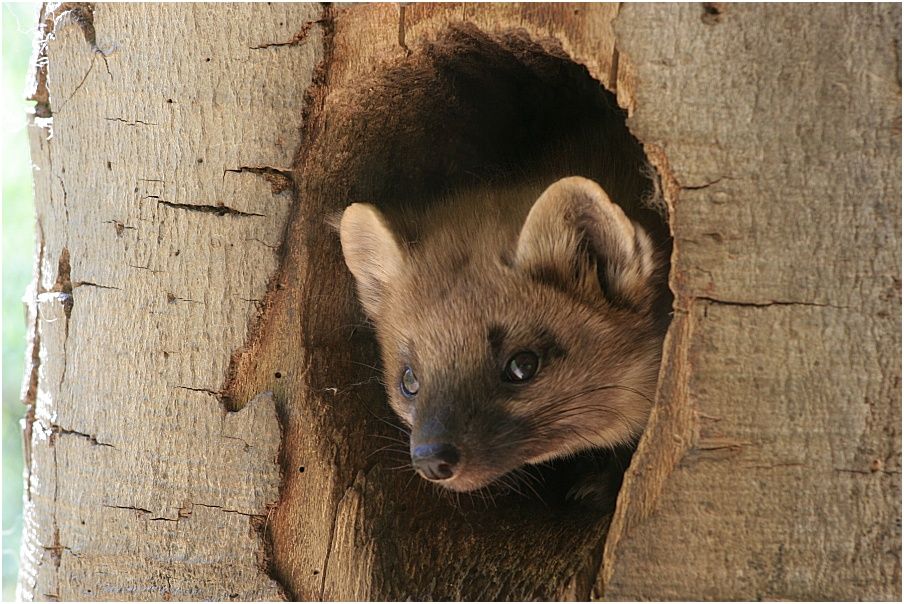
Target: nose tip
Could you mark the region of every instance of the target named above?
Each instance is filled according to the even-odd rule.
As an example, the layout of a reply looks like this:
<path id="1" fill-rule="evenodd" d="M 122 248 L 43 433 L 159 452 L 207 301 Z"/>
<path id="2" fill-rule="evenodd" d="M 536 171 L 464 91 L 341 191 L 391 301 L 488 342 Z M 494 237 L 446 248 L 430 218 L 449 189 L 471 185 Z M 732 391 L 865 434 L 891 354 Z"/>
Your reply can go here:
<path id="1" fill-rule="evenodd" d="M 412 463 L 417 472 L 429 480 L 441 480 L 448 479 L 454 476 L 460 457 L 458 450 L 452 444 L 442 443 L 440 444 L 425 444 L 414 447 L 411 453 Z"/>

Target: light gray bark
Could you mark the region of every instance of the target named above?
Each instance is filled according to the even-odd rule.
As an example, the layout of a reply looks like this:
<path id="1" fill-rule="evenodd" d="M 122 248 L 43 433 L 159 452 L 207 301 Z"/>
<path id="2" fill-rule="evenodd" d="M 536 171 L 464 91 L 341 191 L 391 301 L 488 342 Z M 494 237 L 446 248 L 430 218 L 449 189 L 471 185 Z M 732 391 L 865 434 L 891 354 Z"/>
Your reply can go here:
<path id="1" fill-rule="evenodd" d="M 278 173 L 290 169 L 298 124 L 287 125 L 286 114 L 300 115 L 304 92 L 320 51 L 316 38 L 285 53 L 266 45 L 286 40 L 318 10 L 310 6 L 101 4 L 95 8 L 70 4 L 44 16 L 54 30 L 46 40 L 47 78 L 35 95 L 47 97 L 30 125 L 35 172 L 39 257 L 34 298 L 39 354 L 34 412 L 29 421 L 28 472 L 20 593 L 27 599 L 273 599 L 284 592 L 267 574 L 261 529 L 278 497 L 280 431 L 272 398 L 263 397 L 238 413 L 227 413 L 217 398 L 233 350 L 241 346 L 274 269 L 291 198 L 290 190 L 274 188 L 257 169 Z M 298 78 L 273 78 L 286 65 L 294 68 Z"/>
<path id="2" fill-rule="evenodd" d="M 619 48 L 635 74 L 632 128 L 654 155 L 665 177 L 674 237 L 672 287 L 676 294 L 675 317 L 667 344 L 658 406 L 625 484 L 604 557 L 605 594 L 612 598 L 740 599 L 900 599 L 901 383 L 900 263 L 901 259 L 900 10 L 889 5 L 723 5 L 716 16 L 697 6 L 627 5 L 617 21 Z"/>

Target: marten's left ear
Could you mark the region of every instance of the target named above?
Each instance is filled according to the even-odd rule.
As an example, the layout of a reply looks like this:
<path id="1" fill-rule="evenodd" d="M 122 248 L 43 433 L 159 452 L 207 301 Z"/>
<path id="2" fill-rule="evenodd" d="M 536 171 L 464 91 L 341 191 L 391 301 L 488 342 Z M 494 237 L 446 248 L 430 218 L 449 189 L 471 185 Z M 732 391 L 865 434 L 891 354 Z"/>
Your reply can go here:
<path id="1" fill-rule="evenodd" d="M 373 319 L 379 315 L 388 291 L 401 272 L 407 255 L 402 245 L 383 214 L 373 205 L 362 203 L 354 203 L 346 208 L 339 223 L 340 239 L 345 262 L 355 278 L 359 297 L 366 314 Z"/>
<path id="2" fill-rule="evenodd" d="M 620 207 L 613 203 L 603 189 L 594 181 L 580 177 L 568 177 L 555 182 L 542 193 L 529 212 L 518 239 L 515 264 L 536 278 L 583 297 L 604 296 L 611 304 L 643 309 L 651 300 L 651 282 L 656 266 L 655 253 L 651 240 L 641 226 L 629 220 Z"/>

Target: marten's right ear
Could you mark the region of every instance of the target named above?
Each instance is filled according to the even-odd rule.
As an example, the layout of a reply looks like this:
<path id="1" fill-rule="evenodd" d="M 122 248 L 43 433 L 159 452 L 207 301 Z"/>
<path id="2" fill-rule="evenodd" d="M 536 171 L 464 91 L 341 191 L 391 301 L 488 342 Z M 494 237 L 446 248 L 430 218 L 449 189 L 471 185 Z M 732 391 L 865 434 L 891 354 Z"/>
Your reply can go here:
<path id="1" fill-rule="evenodd" d="M 345 261 L 356 280 L 359 298 L 366 313 L 372 318 L 376 317 L 388 287 L 392 280 L 397 278 L 403 266 L 405 253 L 396 236 L 391 229 L 382 213 L 371 204 L 355 203 L 346 208 L 341 218 L 339 226 L 341 244 Z"/>
<path id="2" fill-rule="evenodd" d="M 527 217 L 517 242 L 516 264 L 538 279 L 585 297 L 591 297 L 601 292 L 611 304 L 642 309 L 650 302 L 652 294 L 651 279 L 656 268 L 656 258 L 651 240 L 641 226 L 631 221 L 596 182 L 582 177 L 568 177 L 557 181 L 547 188 L 534 204 Z"/>

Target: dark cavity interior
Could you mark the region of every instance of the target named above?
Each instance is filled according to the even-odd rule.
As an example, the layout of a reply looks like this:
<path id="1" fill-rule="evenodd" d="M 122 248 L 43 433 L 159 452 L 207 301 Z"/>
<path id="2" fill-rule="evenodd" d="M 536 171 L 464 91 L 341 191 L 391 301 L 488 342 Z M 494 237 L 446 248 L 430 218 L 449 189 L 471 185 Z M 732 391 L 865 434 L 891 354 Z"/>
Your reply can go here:
<path id="1" fill-rule="evenodd" d="M 299 158 L 301 219 L 312 220 L 308 250 L 312 255 L 300 304 L 314 312 L 302 313 L 308 348 L 314 350 L 309 360 L 311 389 L 350 385 L 323 416 L 329 430 L 342 433 L 350 446 L 342 453 L 340 474 L 352 481 L 360 470 L 367 478 L 365 498 L 374 531 L 394 534 L 376 554 L 377 564 L 445 577 L 451 597 L 465 597 L 469 585 L 478 586 L 487 565 L 512 567 L 512 586 L 497 585 L 500 594 L 533 598 L 547 586 L 566 581 L 599 557 L 608 515 L 605 511 L 566 503 L 564 495 L 576 478 L 598 463 L 594 456 L 537 469 L 538 480 L 518 492 L 496 489 L 474 495 L 445 493 L 412 473 L 407 451 L 407 436 L 392 426 L 401 424 L 389 408 L 379 382 L 378 349 L 355 300 L 352 278 L 344 267 L 337 235 L 319 225 L 319 217 L 336 214 L 352 201 L 367 201 L 380 206 L 428 203 L 452 189 L 494 180 L 517 179 L 539 171 L 554 176 L 583 175 L 597 180 L 630 216 L 642 223 L 662 245 L 668 246 L 668 228 L 659 208 L 640 200 L 655 198 L 654 187 L 641 145 L 630 133 L 614 96 L 552 43 L 531 41 L 522 31 L 491 37 L 467 26 L 449 30 L 431 44 L 416 49 L 400 63 L 349 90 L 331 94 L 324 107 L 315 139 Z M 548 556 L 548 577 L 519 577 L 517 571 L 526 557 Z M 347 303 L 340 308 L 321 303 L 336 296 L 336 288 L 344 288 Z M 423 551 L 422 543 L 436 543 L 435 556 L 412 558 L 408 551 Z M 419 596 L 389 585 L 384 590 L 386 598 Z M 485 584 L 475 596 L 493 599 Z M 430 598 L 444 597 L 439 582 Z M 623 454 L 615 463 L 622 469 L 629 459 Z"/>

